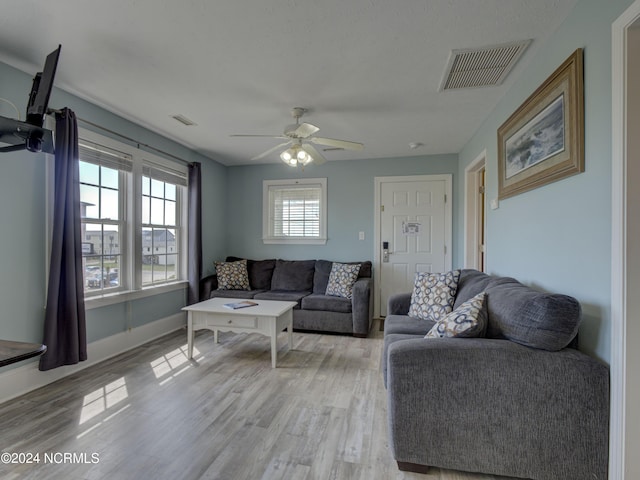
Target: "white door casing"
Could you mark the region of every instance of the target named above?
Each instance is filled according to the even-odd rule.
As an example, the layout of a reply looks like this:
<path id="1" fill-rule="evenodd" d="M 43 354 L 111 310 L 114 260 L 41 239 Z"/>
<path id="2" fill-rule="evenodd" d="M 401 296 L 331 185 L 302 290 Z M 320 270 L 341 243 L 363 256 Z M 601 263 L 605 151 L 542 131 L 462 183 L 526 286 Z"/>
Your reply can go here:
<path id="1" fill-rule="evenodd" d="M 485 168 L 486 158 L 486 149 L 472 162 L 465 169 L 465 190 L 464 233 L 464 264 L 465 268 L 473 268 L 481 270 L 484 263 L 484 270 L 486 270 L 486 252 L 483 260 L 480 248 L 486 223 L 483 205 L 478 204 L 484 196 L 479 195 L 479 187 L 483 187 L 482 174 Z"/>
<path id="2" fill-rule="evenodd" d="M 386 316 L 386 303 L 389 296 L 395 293 L 412 291 L 415 272 L 422 271 L 446 271 L 451 269 L 452 210 L 451 205 L 452 175 L 422 175 L 403 177 L 376 177 L 375 220 L 375 232 L 374 279 L 376 287 L 374 298 L 374 316 Z M 388 262 L 383 261 L 383 242 L 388 242 Z"/>
<path id="3" fill-rule="evenodd" d="M 640 288 L 640 241 L 640 225 L 634 213 L 640 203 L 640 195 L 635 185 L 640 177 L 640 143 L 634 135 L 640 122 L 640 97 L 636 88 L 640 74 L 640 66 L 636 60 L 640 47 L 639 31 L 640 23 L 640 0 L 636 0 L 613 24 L 612 29 L 612 238 L 611 299 L 611 394 L 609 476 L 610 480 L 633 480 L 640 476 L 640 457 L 634 454 L 640 441 L 640 426 L 637 406 L 640 399 L 640 376 L 636 367 L 640 361 L 640 354 L 636 346 L 640 337 L 640 300 L 637 293 Z"/>

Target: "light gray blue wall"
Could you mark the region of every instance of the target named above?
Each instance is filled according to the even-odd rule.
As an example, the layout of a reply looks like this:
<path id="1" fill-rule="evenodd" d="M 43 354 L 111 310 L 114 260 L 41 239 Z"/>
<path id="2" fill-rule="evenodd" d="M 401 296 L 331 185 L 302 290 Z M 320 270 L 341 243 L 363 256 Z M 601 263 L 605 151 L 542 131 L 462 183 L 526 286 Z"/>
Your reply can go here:
<path id="1" fill-rule="evenodd" d="M 373 260 L 374 246 L 374 177 L 428 174 L 457 174 L 457 155 L 434 155 L 402 158 L 343 161 L 330 161 L 320 166 L 309 165 L 303 171 L 283 165 L 263 165 L 231 167 L 228 174 L 228 254 L 252 258 L 307 259 L 311 258 L 341 261 Z M 263 245 L 262 240 L 262 181 L 272 179 L 327 177 L 328 242 L 323 246 L 279 245 Z M 365 232 L 365 241 L 358 240 L 359 231 Z"/>
<path id="2" fill-rule="evenodd" d="M 460 154 L 458 185 L 462 189 L 464 170 L 483 150 L 487 149 L 487 199 L 498 198 L 497 151 L 497 129 L 546 78 L 577 48 L 584 48 L 585 123 L 585 172 L 540 188 L 501 201 L 498 210 L 487 210 L 487 264 L 490 272 L 514 277 L 541 289 L 575 296 L 583 305 L 583 321 L 580 340 L 581 348 L 608 362 L 610 357 L 610 333 L 611 139 L 611 25 L 632 0 L 581 0 L 554 35 L 541 47 L 533 60 Z M 462 206 L 459 201 L 457 218 L 460 232 L 462 227 Z M 458 244 L 458 258 L 462 258 L 462 245 Z"/>
<path id="3" fill-rule="evenodd" d="M 22 341 L 37 342 L 42 341 L 45 291 L 45 155 L 24 152 L 0 153 L 0 223 L 2 230 L 0 243 L 0 338 Z M 81 118 L 130 137 L 188 161 L 202 162 L 203 192 L 203 265 L 211 264 L 212 260 L 226 253 L 226 233 L 219 227 L 226 223 L 225 199 L 227 170 L 224 166 L 76 97 L 54 88 L 50 102 L 52 108 L 70 107 Z M 186 295 L 182 290 L 87 311 L 87 337 L 90 342 L 178 313 L 186 303 Z M 0 97 L 15 103 L 24 120 L 27 99 L 31 84 L 31 76 L 0 63 Z M 0 101 L 0 115 L 16 119 L 15 111 Z M 80 122 L 78 126 L 89 129 L 94 128 Z"/>

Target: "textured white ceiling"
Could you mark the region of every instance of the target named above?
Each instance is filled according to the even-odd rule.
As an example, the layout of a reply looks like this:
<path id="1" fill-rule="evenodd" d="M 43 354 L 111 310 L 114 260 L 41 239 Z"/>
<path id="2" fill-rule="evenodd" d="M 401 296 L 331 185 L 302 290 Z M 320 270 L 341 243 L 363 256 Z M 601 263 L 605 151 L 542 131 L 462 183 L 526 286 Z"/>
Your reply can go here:
<path id="1" fill-rule="evenodd" d="M 0 60 L 32 75 L 43 67 L 45 56 L 61 43 L 62 49 L 55 85 L 228 165 L 250 164 L 250 158 L 277 144 L 280 140 L 230 138 L 233 133 L 281 134 L 284 126 L 293 122 L 289 110 L 296 105 L 310 110 L 303 120 L 321 127 L 317 135 L 365 143 L 364 151 L 324 151 L 328 160 L 393 157 L 459 152 L 545 39 L 564 19 L 577 0 L 264 0 L 112 0 L 99 2 L 83 0 L 22 0 L 3 10 L 0 19 Z M 502 86 L 469 90 L 437 92 L 451 50 L 510 42 L 529 38 L 535 40 Z M 199 125 L 187 128 L 170 117 L 180 113 Z M 258 162 L 278 163 L 276 152 Z M 411 151 L 410 142 L 420 142 L 425 146 Z"/>

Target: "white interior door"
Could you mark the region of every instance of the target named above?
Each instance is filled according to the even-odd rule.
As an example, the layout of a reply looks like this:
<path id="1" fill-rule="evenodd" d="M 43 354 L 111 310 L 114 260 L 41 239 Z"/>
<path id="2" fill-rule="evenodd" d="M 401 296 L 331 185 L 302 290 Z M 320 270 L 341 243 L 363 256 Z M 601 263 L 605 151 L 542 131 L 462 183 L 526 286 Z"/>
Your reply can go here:
<path id="1" fill-rule="evenodd" d="M 378 216 L 377 242 L 378 290 L 377 309 L 381 317 L 387 314 L 387 300 L 392 294 L 412 291 L 415 273 L 424 271 L 431 272 L 448 271 L 451 267 L 451 210 L 450 206 L 451 186 L 451 175 L 432 176 L 402 177 L 387 177 L 377 180 Z"/>

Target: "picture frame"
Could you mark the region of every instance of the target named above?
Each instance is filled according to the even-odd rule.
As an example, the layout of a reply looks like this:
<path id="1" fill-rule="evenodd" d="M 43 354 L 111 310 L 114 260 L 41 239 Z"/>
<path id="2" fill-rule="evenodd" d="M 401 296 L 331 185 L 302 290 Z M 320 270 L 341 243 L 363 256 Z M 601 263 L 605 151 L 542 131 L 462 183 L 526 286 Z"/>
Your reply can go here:
<path id="1" fill-rule="evenodd" d="M 583 49 L 577 49 L 548 79 L 498 128 L 498 167 L 499 181 L 498 196 L 500 200 L 516 195 L 584 171 L 584 97 L 583 74 Z"/>

